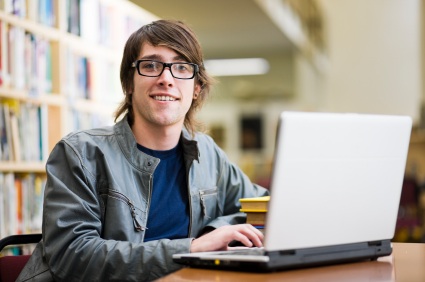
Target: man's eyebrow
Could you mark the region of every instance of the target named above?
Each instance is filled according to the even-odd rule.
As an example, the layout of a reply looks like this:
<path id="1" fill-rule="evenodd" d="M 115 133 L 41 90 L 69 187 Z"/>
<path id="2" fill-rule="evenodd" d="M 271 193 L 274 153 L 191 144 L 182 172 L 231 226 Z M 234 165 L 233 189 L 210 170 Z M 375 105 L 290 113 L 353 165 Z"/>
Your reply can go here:
<path id="1" fill-rule="evenodd" d="M 157 60 L 161 60 L 161 57 L 159 55 L 153 54 L 151 55 L 144 56 L 140 59 L 146 59 Z"/>
<path id="2" fill-rule="evenodd" d="M 163 60 L 163 57 L 157 54 L 150 54 L 152 55 L 147 55 L 142 57 L 141 59 L 147 59 L 161 61 Z M 175 55 L 177 56 L 173 57 L 173 61 L 186 61 L 184 57 L 180 55 Z"/>

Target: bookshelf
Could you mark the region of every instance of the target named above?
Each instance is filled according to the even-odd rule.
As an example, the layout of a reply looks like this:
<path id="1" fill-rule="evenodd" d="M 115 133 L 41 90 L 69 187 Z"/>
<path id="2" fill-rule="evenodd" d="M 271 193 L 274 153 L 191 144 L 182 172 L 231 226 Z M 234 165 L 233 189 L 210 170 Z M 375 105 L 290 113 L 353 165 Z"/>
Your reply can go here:
<path id="1" fill-rule="evenodd" d="M 50 152 L 61 137 L 72 131 L 105 125 L 113 123 L 113 112 L 123 97 L 119 79 L 119 68 L 124 44 L 130 34 L 144 24 L 158 18 L 127 0 L 1 0 L 0 5 L 0 220 L 1 224 L 0 239 L 10 234 L 39 232 L 41 228 L 40 218 L 42 199 L 38 193 L 42 193 L 46 176 L 44 166 Z M 27 197 L 31 197 L 35 201 L 28 201 Z"/>

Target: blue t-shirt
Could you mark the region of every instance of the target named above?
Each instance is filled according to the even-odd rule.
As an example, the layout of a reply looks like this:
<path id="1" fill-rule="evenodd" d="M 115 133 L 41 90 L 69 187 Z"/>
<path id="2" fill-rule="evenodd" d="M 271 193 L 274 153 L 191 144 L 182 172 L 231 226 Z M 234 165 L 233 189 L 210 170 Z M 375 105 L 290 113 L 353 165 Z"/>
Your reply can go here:
<path id="1" fill-rule="evenodd" d="M 168 239 L 187 238 L 189 226 L 189 210 L 188 189 L 186 179 L 186 172 L 184 164 L 183 153 L 182 147 L 179 143 L 176 147 L 170 150 L 162 151 L 151 150 L 138 144 L 138 149 L 149 155 L 161 159 L 155 171 L 153 177 L 153 187 L 149 213 L 147 223 L 147 229 L 145 235 L 144 242 L 149 241 L 167 238 Z"/>

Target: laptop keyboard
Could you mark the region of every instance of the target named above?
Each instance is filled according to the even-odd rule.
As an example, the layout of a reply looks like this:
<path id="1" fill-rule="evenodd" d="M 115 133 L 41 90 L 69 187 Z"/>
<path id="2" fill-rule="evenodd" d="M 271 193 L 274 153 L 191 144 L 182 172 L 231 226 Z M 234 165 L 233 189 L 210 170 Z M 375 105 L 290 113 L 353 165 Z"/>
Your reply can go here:
<path id="1" fill-rule="evenodd" d="M 246 248 L 234 250 L 225 251 L 217 253 L 220 255 L 250 255 L 248 256 L 257 255 L 264 255 L 264 248 L 260 248 L 255 247 L 251 248 Z"/>

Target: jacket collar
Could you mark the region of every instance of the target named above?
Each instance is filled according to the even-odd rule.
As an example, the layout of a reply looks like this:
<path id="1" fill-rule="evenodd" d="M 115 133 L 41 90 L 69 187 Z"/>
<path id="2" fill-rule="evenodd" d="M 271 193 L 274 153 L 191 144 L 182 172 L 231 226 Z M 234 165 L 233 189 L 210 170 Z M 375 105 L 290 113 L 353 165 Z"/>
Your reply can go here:
<path id="1" fill-rule="evenodd" d="M 149 173 L 153 173 L 159 162 L 159 159 L 155 158 L 144 153 L 140 151 L 137 147 L 137 143 L 134 135 L 128 122 L 127 115 L 114 125 L 114 132 L 116 136 L 118 144 L 121 150 L 129 162 L 137 169 L 145 171 Z M 194 160 L 197 160 L 199 163 L 199 151 L 197 143 L 196 138 L 192 138 L 188 131 L 184 128 L 181 135 L 180 140 L 183 147 L 184 155 L 185 160 L 190 163 Z"/>
<path id="2" fill-rule="evenodd" d="M 182 144 L 185 156 L 185 159 L 189 160 L 191 163 L 194 159 L 195 160 L 199 162 L 199 155 L 200 155 L 196 139 L 196 134 L 194 139 L 192 139 L 192 137 L 189 133 L 186 128 L 183 128 L 182 133 L 180 139 L 181 144 Z"/>

